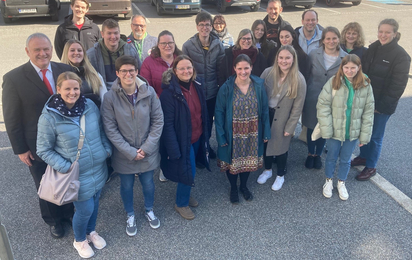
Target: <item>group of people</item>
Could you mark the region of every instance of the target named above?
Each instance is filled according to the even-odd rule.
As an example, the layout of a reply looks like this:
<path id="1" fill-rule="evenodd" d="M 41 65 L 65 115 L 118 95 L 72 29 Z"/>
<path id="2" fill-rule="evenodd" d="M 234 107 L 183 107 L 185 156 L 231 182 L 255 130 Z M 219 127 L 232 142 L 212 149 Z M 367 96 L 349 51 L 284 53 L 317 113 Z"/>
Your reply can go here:
<path id="1" fill-rule="evenodd" d="M 378 39 L 366 49 L 362 28 L 356 21 L 346 25 L 341 34 L 336 27 L 320 27 L 316 11 L 309 9 L 302 14 L 302 26 L 295 29 L 280 16 L 282 9 L 280 0 L 268 0 L 267 15 L 263 20 L 256 20 L 250 29 L 241 30 L 236 42 L 229 33 L 223 15 L 211 16 L 203 11 L 196 16 L 197 33 L 178 48 L 170 31 L 162 31 L 157 38 L 146 33 L 146 17 L 135 15 L 131 21 L 131 33 L 128 37 L 121 35 L 118 23 L 113 18 L 103 21 L 102 30 L 85 16 L 89 7 L 89 0 L 71 0 L 72 13 L 56 31 L 55 49 L 62 63 L 51 62 L 53 49 L 50 39 L 42 33 L 34 33 L 27 38 L 25 50 L 31 61 L 3 75 L 3 109 L 5 125 L 14 152 L 29 168 L 38 189 L 47 164 L 61 172 L 67 172 L 76 159 L 81 117 L 86 121 L 84 145 L 80 153 L 80 187 L 78 201 L 60 207 L 39 198 L 42 217 L 49 226 L 52 237 L 59 238 L 64 235 L 62 221 L 72 222 L 75 240 L 72 244 L 82 258 L 89 258 L 95 254 L 89 242 L 97 249 L 105 248 L 106 242 L 95 230 L 101 191 L 110 173 L 117 172 L 120 178 L 120 192 L 126 214 L 126 232 L 130 237 L 137 234 L 133 189 L 135 177 L 139 178 L 142 187 L 145 210 L 144 214 L 152 228 L 160 228 L 160 221 L 154 214 L 154 172 L 160 168 L 159 179 L 178 182 L 174 208 L 184 219 L 195 219 L 192 209 L 199 204 L 190 192 L 195 183 L 196 168 L 209 168 L 210 160 L 217 158 L 216 163 L 227 176 L 230 186 L 229 199 L 232 204 L 239 204 L 239 191 L 247 202 L 254 198 L 247 185 L 250 173 L 265 168 L 256 181 L 263 185 L 272 175 L 272 165 L 276 162 L 276 177 L 271 188 L 278 192 L 285 182 L 289 146 L 300 117 L 306 132 L 308 155 L 305 162 L 307 168 L 322 169 L 321 155 L 326 142 L 328 149 L 325 164 L 325 182 L 322 193 L 327 199 L 332 196 L 334 171 L 339 158 L 337 190 L 342 201 L 349 197 L 345 184 L 350 166 L 366 165 L 356 180 L 367 180 L 375 174 L 386 123 L 394 112 L 407 83 L 411 58 L 399 44 L 398 23 L 393 19 L 385 19 L 378 25 Z M 214 123 L 216 131 L 217 151 L 213 150 L 209 143 Z M 362 153 L 351 162 L 351 156 L 358 141 Z"/>

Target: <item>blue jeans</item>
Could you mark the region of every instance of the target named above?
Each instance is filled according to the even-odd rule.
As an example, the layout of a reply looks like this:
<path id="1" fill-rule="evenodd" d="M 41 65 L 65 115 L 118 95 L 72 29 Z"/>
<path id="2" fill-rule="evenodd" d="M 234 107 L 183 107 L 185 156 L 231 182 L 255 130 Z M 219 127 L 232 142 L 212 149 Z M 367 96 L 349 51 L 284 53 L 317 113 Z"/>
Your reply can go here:
<path id="1" fill-rule="evenodd" d="M 338 179 L 344 181 L 346 180 L 350 169 L 351 156 L 354 150 L 357 143 L 357 140 L 352 141 L 346 140 L 342 143 L 343 142 L 333 139 L 329 139 L 326 141 L 328 150 L 325 163 L 325 174 L 327 178 L 333 178 L 336 164 L 338 157 L 339 157 Z"/>
<path id="2" fill-rule="evenodd" d="M 96 222 L 98 213 L 99 201 L 101 190 L 99 190 L 94 196 L 87 200 L 83 201 L 77 201 L 73 202 L 74 206 L 76 210 L 73 217 L 72 223 L 72 227 L 74 232 L 75 239 L 78 243 L 86 240 L 86 234 L 90 234 L 93 231 L 95 231 Z"/>
<path id="3" fill-rule="evenodd" d="M 376 168 L 377 163 L 380 156 L 382 145 L 383 138 L 387 121 L 389 120 L 390 115 L 382 114 L 378 113 L 374 113 L 374 121 L 371 139 L 369 144 L 360 147 L 360 158 L 366 158 L 366 168 Z"/>
<path id="4" fill-rule="evenodd" d="M 133 190 L 135 178 L 135 174 L 123 174 L 119 173 L 120 179 L 121 181 L 120 192 L 125 210 L 128 216 L 134 215 L 133 200 Z M 154 170 L 150 171 L 139 174 L 139 179 L 142 186 L 144 201 L 145 211 L 149 211 L 153 209 L 155 187 L 153 179 Z"/>
<path id="5" fill-rule="evenodd" d="M 179 182 L 177 186 L 176 197 L 176 203 L 177 207 L 187 207 L 189 203 L 190 196 L 191 190 L 191 186 L 180 183 Z M 200 142 L 198 141 L 191 145 L 190 154 L 190 160 L 193 179 L 195 178 L 196 170 L 196 165 L 195 161 L 196 157 L 199 147 Z"/>
<path id="6" fill-rule="evenodd" d="M 314 129 L 311 129 L 307 128 L 307 139 L 308 153 L 312 155 L 322 156 L 321 155 L 323 150 L 326 142 L 326 140 L 322 138 L 317 139 L 316 141 L 312 141 L 311 136 L 313 132 Z"/>

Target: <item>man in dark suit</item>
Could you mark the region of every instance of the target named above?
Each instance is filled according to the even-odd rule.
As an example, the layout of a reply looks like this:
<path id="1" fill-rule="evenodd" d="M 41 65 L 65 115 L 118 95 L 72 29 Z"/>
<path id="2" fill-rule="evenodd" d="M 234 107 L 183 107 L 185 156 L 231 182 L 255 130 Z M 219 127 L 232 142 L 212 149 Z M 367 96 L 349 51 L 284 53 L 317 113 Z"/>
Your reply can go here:
<path id="1" fill-rule="evenodd" d="M 2 97 L 4 120 L 6 128 L 14 153 L 18 155 L 21 161 L 28 166 L 38 190 L 40 182 L 47 166 L 36 154 L 37 124 L 43 108 L 46 102 L 52 94 L 56 93 L 55 83 L 60 73 L 71 70 L 70 66 L 65 64 L 50 62 L 53 49 L 50 41 L 47 36 L 41 33 L 34 33 L 27 38 L 25 51 L 31 60 L 23 65 L 16 68 L 4 75 L 3 80 L 3 93 Z M 50 231 L 53 237 L 58 238 L 64 236 L 64 230 L 61 223 L 62 220 L 70 220 L 73 215 L 73 204 L 68 204 L 63 206 L 59 206 L 40 199 L 40 208 L 43 220 L 50 226 Z"/>

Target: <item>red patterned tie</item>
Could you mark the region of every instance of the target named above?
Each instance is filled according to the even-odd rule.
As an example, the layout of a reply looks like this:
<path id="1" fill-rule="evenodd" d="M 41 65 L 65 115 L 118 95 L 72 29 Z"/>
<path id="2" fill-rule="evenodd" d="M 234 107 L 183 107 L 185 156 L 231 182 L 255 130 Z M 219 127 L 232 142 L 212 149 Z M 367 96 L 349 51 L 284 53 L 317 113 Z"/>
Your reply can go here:
<path id="1" fill-rule="evenodd" d="M 43 80 L 45 84 L 46 85 L 48 90 L 51 95 L 53 95 L 53 91 L 50 83 L 46 76 L 47 69 L 42 69 L 41 71 L 43 75 Z"/>

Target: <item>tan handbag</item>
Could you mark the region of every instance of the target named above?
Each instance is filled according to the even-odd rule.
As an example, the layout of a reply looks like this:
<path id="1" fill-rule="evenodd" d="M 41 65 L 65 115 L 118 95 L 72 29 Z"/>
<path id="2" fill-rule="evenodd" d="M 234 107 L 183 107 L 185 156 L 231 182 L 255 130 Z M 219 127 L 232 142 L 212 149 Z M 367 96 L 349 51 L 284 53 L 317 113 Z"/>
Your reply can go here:
<path id="1" fill-rule="evenodd" d="M 319 123 L 317 123 L 312 133 L 311 137 L 312 141 L 315 141 L 322 137 L 320 128 Z M 337 90 L 333 89 L 332 90 L 332 101 L 335 95 Z"/>
<path id="2" fill-rule="evenodd" d="M 80 154 L 80 152 L 83 146 L 85 137 L 85 116 L 83 115 L 80 120 L 80 136 L 78 144 L 78 149 L 76 159 L 72 164 L 68 172 L 66 173 L 61 173 L 52 168 L 49 164 L 41 180 L 40 185 L 38 192 L 39 197 L 42 199 L 57 205 L 59 206 L 67 204 L 78 200 L 78 194 L 80 186 L 79 177 L 79 165 L 78 161 Z"/>

